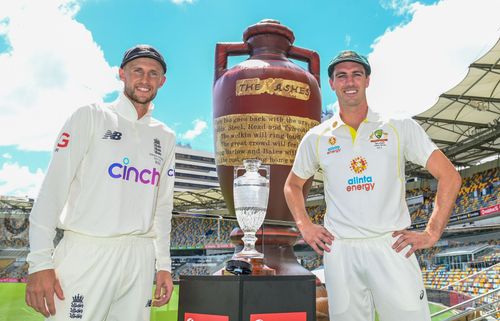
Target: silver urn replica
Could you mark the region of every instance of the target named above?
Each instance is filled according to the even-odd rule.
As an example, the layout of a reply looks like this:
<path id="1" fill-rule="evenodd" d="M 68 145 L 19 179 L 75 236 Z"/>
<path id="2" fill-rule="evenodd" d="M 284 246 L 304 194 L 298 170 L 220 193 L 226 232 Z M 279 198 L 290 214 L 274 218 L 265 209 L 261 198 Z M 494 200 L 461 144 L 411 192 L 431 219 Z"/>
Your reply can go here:
<path id="1" fill-rule="evenodd" d="M 257 240 L 256 233 L 263 223 L 265 218 L 268 204 L 269 193 L 270 183 L 269 185 L 270 169 L 270 165 L 261 165 L 261 161 L 256 159 L 243 160 L 244 167 L 238 167 L 234 169 L 233 193 L 236 217 L 240 227 L 244 234 L 242 238 L 245 247 L 239 252 L 234 254 L 233 259 L 240 259 L 263 258 L 265 254 L 258 252 L 255 248 L 255 244 Z M 265 170 L 267 176 L 260 175 L 259 171 Z M 242 170 L 246 170 L 244 174 L 238 177 Z"/>

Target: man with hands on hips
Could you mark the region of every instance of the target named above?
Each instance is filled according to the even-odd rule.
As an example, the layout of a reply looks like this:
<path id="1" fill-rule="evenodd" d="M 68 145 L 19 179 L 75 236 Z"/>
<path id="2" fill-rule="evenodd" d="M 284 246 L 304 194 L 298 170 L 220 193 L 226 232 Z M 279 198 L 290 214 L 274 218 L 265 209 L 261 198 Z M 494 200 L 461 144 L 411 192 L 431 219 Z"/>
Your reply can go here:
<path id="1" fill-rule="evenodd" d="M 47 173 L 30 217 L 30 252 L 28 256 L 29 272 L 25 302 L 50 320 L 149 320 L 151 306 L 161 306 L 169 301 L 173 288 L 171 272 L 170 237 L 173 197 L 175 153 L 175 135 L 167 126 L 151 117 L 154 106 L 152 101 L 165 82 L 167 66 L 161 54 L 153 46 L 139 45 L 126 51 L 118 71 L 125 88 L 116 101 L 108 105 L 93 104 L 79 108 L 67 121 L 58 137 Z M 55 251 L 53 243 L 57 226 L 65 232 Z M 157 288 L 151 298 L 155 267 Z"/>
<path id="2" fill-rule="evenodd" d="M 325 276 L 329 302 L 330 319 L 338 321 L 361 321 L 374 320 L 375 308 L 383 321 L 414 321 L 431 320 L 420 269 L 414 254 L 416 250 L 432 247 L 440 238 L 451 214 L 461 183 L 461 177 L 446 156 L 441 152 L 417 123 L 410 119 L 399 120 L 383 118 L 368 107 L 366 91 L 370 81 L 371 68 L 367 59 L 353 51 L 343 51 L 333 59 L 328 68 L 330 86 L 338 96 L 339 112 L 330 119 L 311 129 L 303 138 L 298 148 L 295 161 L 284 188 L 285 197 L 304 240 L 319 254 L 324 256 Z M 405 198 L 405 161 L 410 161 L 426 168 L 438 182 L 433 212 L 424 231 L 408 231 L 411 221 Z M 323 171 L 326 208 L 324 227 L 311 222 L 306 211 L 302 190 L 304 184 L 319 168 Z"/>

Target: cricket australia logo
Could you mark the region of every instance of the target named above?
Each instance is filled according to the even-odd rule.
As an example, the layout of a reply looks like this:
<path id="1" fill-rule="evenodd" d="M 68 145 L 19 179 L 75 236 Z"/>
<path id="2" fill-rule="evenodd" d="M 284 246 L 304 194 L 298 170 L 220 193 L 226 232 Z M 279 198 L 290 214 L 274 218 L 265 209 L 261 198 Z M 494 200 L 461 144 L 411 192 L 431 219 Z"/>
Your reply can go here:
<path id="1" fill-rule="evenodd" d="M 369 140 L 373 145 L 375 148 L 380 149 L 386 146 L 387 145 L 388 137 L 388 133 L 383 131 L 382 129 L 377 129 L 371 134 L 370 135 Z"/>
<path id="2" fill-rule="evenodd" d="M 82 319 L 83 315 L 84 304 L 83 302 L 84 298 L 85 297 L 80 294 L 78 294 L 74 296 L 73 295 L 72 299 L 69 316 L 72 319 Z"/>

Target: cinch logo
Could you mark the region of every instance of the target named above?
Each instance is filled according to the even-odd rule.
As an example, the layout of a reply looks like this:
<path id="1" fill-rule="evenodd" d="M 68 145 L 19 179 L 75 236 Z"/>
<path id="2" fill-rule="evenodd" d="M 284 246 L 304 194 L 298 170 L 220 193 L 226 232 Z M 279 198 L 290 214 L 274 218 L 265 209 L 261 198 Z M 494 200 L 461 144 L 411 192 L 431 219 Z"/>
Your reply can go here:
<path id="1" fill-rule="evenodd" d="M 160 177 L 160 173 L 154 167 L 152 170 L 148 169 L 144 169 L 140 170 L 132 166 L 126 166 L 131 162 L 126 156 L 123 160 L 123 164 L 118 163 L 114 163 L 109 166 L 108 170 L 108 174 L 113 178 L 118 179 L 122 179 L 127 181 L 131 180 L 145 184 L 157 185 L 159 181 Z M 170 169 L 168 173 L 170 175 Z"/>

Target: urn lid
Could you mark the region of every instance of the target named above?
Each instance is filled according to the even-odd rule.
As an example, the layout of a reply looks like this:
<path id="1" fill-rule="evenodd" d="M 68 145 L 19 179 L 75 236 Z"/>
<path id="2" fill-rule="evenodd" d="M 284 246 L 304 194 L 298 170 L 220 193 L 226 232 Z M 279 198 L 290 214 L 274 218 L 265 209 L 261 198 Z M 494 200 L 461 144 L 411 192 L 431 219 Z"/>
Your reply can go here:
<path id="1" fill-rule="evenodd" d="M 292 45 L 295 39 L 292 30 L 285 26 L 281 24 L 278 20 L 270 19 L 263 19 L 258 23 L 248 27 L 243 35 L 243 41 L 247 41 L 250 38 L 256 35 L 261 34 L 275 34 L 283 36 L 289 40 Z"/>

